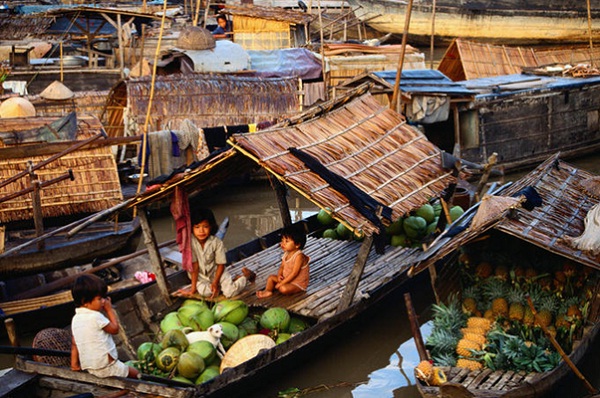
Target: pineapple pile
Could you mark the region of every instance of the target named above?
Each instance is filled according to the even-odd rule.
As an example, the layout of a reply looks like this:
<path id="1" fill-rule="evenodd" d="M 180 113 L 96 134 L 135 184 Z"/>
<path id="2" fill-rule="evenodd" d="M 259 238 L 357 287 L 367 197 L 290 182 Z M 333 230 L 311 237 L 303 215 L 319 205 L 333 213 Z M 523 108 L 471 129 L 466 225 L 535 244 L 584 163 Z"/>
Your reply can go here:
<path id="1" fill-rule="evenodd" d="M 574 339 L 581 334 L 583 324 L 588 314 L 592 295 L 598 280 L 598 274 L 591 269 L 535 249 L 520 252 L 518 247 L 508 246 L 517 251 L 510 255 L 483 249 L 481 244 L 476 253 L 486 253 L 477 257 L 464 248 L 457 261 L 461 269 L 462 293 L 450 297 L 447 304 L 433 305 L 433 329 L 426 341 L 434 366 L 453 366 L 476 370 L 483 369 L 540 372 L 551 370 L 560 362 L 560 357 L 542 330 L 542 325 L 552 334 L 567 354 L 571 351 Z M 527 302 L 527 295 L 531 298 L 537 314 L 533 314 Z"/>

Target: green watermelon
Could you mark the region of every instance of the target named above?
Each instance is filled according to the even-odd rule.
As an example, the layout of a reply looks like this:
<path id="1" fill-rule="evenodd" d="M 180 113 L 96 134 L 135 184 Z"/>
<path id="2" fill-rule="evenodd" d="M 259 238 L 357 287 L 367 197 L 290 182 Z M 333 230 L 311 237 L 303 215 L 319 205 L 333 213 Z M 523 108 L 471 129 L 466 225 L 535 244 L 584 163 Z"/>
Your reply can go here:
<path id="1" fill-rule="evenodd" d="M 426 231 L 427 226 L 427 222 L 424 218 L 417 216 L 409 216 L 404 220 L 403 226 L 406 236 L 411 239 L 419 239 L 423 237 Z"/>
<path id="2" fill-rule="evenodd" d="M 195 314 L 190 318 L 190 327 L 196 331 L 202 331 L 206 330 L 215 323 L 214 315 L 211 309 L 205 309 Z"/>
<path id="3" fill-rule="evenodd" d="M 210 380 L 216 377 L 220 374 L 218 369 L 216 369 L 213 367 L 209 367 L 204 370 L 196 380 L 195 383 L 197 385 L 201 384 Z"/>
<path id="4" fill-rule="evenodd" d="M 348 239 L 351 235 L 352 231 L 345 226 L 344 224 L 340 223 L 336 226 L 336 232 L 339 238 L 342 239 Z"/>
<path id="5" fill-rule="evenodd" d="M 224 348 L 227 349 L 236 342 L 239 338 L 239 330 L 237 326 L 233 324 L 228 322 L 223 321 L 218 323 L 222 326 L 223 334 L 221 338 L 221 342 Z"/>
<path id="6" fill-rule="evenodd" d="M 308 328 L 308 326 L 304 321 L 300 319 L 295 317 L 291 317 L 290 319 L 290 323 L 288 328 L 288 332 L 291 334 L 296 333 L 303 331 Z"/>
<path id="7" fill-rule="evenodd" d="M 336 230 L 337 229 L 326 229 L 323 233 L 322 237 L 325 238 L 333 239 L 337 239 L 339 238 L 337 233 Z"/>
<path id="8" fill-rule="evenodd" d="M 153 363 L 158 355 L 163 349 L 161 345 L 151 342 L 144 342 L 138 346 L 137 352 L 137 356 L 140 361 L 146 361 L 146 363 Z"/>
<path id="9" fill-rule="evenodd" d="M 237 325 L 241 323 L 247 316 L 249 311 L 247 304 L 241 300 L 224 300 L 215 305 L 213 309 L 214 318 L 216 322 L 224 321 Z"/>
<path id="10" fill-rule="evenodd" d="M 181 351 L 185 351 L 189 343 L 186 336 L 181 329 L 172 329 L 166 333 L 161 341 L 161 345 L 163 349 L 170 347 L 176 347 Z"/>
<path id="11" fill-rule="evenodd" d="M 175 375 L 171 380 L 182 383 L 187 384 L 194 385 L 194 382 L 180 375 Z"/>
<path id="12" fill-rule="evenodd" d="M 463 208 L 461 206 L 455 205 L 457 206 L 453 206 L 449 211 L 451 220 L 454 221 L 460 217 L 464 212 Z"/>
<path id="13" fill-rule="evenodd" d="M 183 306 L 178 309 L 177 314 L 181 324 L 185 327 L 191 326 L 191 318 L 197 313 L 198 313 L 204 309 L 204 307 L 199 305 L 193 304 L 188 304 L 190 305 Z"/>
<path id="14" fill-rule="evenodd" d="M 392 235 L 398 235 L 404 232 L 403 227 L 404 218 L 399 218 L 388 226 L 387 228 L 386 226 L 386 233 L 391 236 Z"/>
<path id="15" fill-rule="evenodd" d="M 291 334 L 287 333 L 279 333 L 277 337 L 276 344 L 279 344 L 284 342 L 288 340 L 291 336 Z"/>
<path id="16" fill-rule="evenodd" d="M 173 329 L 181 329 L 183 326 L 180 320 L 177 312 L 171 312 L 167 314 L 166 314 L 164 318 L 161 320 L 160 324 L 160 328 L 163 333 L 167 333 L 169 331 Z"/>
<path id="17" fill-rule="evenodd" d="M 415 211 L 415 215 L 424 218 L 427 224 L 428 224 L 432 222 L 435 216 L 435 210 L 434 208 L 431 204 L 427 203 L 425 204 Z"/>
<path id="18" fill-rule="evenodd" d="M 407 247 L 408 245 L 408 240 L 406 235 L 402 234 L 400 235 L 393 235 L 391 238 L 391 245 L 397 247 Z"/>
<path id="19" fill-rule="evenodd" d="M 331 209 L 326 207 L 327 208 L 321 209 L 320 209 L 317 215 L 317 219 L 321 225 L 326 226 L 333 224 L 334 220 L 332 216 L 330 215 Z"/>

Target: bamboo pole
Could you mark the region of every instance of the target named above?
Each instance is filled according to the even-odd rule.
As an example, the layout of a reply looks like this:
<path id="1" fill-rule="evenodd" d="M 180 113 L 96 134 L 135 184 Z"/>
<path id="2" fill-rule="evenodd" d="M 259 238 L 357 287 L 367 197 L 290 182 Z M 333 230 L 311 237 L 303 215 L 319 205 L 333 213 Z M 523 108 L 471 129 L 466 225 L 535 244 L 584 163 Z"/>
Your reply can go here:
<path id="1" fill-rule="evenodd" d="M 428 360 L 429 356 L 422 337 L 418 321 L 418 317 L 415 312 L 410 293 L 406 292 L 404 296 L 407 312 L 410 322 L 411 329 L 414 339 L 418 354 L 419 354 L 420 360 Z"/>
<path id="2" fill-rule="evenodd" d="M 400 101 L 398 100 L 399 94 L 399 89 L 406 47 L 411 15 L 412 9 L 413 0 L 409 0 L 406 10 L 404 31 L 403 32 L 401 54 L 399 60 L 395 82 L 393 92 L 392 99 L 390 103 L 390 108 L 395 110 L 399 110 L 399 105 Z"/>
<path id="3" fill-rule="evenodd" d="M 60 45 L 60 81 L 63 82 L 63 43 L 61 40 Z"/>
<path id="4" fill-rule="evenodd" d="M 593 46 L 592 26 L 591 11 L 591 9 L 590 0 L 587 0 L 586 3 L 587 3 L 588 25 L 589 39 L 590 61 L 590 65 L 593 69 L 594 65 Z"/>
<path id="5" fill-rule="evenodd" d="M 142 230 L 144 238 L 144 242 L 147 247 L 151 265 L 156 277 L 156 281 L 162 296 L 162 297 L 169 306 L 171 304 L 171 300 L 169 292 L 165 273 L 162 265 L 162 261 L 154 233 L 151 227 L 150 222 L 146 214 L 146 208 L 143 208 L 139 213 L 139 217 L 141 222 Z"/>
<path id="6" fill-rule="evenodd" d="M 597 394 L 598 390 L 593 387 L 590 383 L 571 360 L 554 337 L 547 328 L 547 327 L 541 324 L 538 326 L 540 326 L 548 339 L 552 344 L 557 351 L 565 362 L 582 382 L 583 382 L 587 390 L 592 394 Z M 537 312 L 531 298 L 528 294 L 527 296 L 527 301 L 530 308 L 535 318 Z"/>
<path id="7" fill-rule="evenodd" d="M 119 62 L 120 68 L 121 78 L 124 78 L 124 53 L 122 25 L 121 14 L 117 14 L 117 32 L 118 36 L 119 52 Z"/>
<path id="8" fill-rule="evenodd" d="M 369 253 L 373 244 L 373 235 L 367 235 L 365 238 L 360 248 L 359 252 L 345 288 L 337 308 L 336 313 L 339 313 L 349 307 L 354 296 L 364 269 Z"/>
<path id="9" fill-rule="evenodd" d="M 318 0 L 318 8 L 320 39 L 320 45 L 321 61 L 322 67 L 323 81 L 325 85 L 324 89 L 324 93 L 325 97 L 324 100 L 329 100 L 329 82 L 326 78 L 326 70 L 324 50 L 324 38 L 322 18 L 321 2 Z"/>
<path id="10" fill-rule="evenodd" d="M 432 9 L 431 33 L 430 44 L 430 68 L 433 69 L 434 67 L 434 45 L 435 29 L 436 7 L 436 0 L 433 0 Z"/>

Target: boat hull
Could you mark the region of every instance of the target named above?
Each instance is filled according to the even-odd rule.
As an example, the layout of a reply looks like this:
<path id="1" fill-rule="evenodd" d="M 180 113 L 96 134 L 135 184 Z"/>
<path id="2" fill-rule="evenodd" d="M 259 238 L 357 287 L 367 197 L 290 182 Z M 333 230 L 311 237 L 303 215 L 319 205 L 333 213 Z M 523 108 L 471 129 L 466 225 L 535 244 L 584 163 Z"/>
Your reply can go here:
<path id="1" fill-rule="evenodd" d="M 34 243 L 29 247 L 13 254 L 7 252 L 13 247 L 17 247 L 28 239 L 15 239 L 7 243 L 5 255 L 0 255 L 0 277 L 11 277 L 61 269 L 95 260 L 132 252 L 137 247 L 141 234 L 139 222 L 135 220 L 131 222 L 123 222 L 116 226 L 102 223 L 91 227 L 89 231 L 84 231 L 70 239 L 63 235 L 57 235 L 46 239 L 45 248 L 39 251 Z"/>
<path id="2" fill-rule="evenodd" d="M 476 4 L 443 2 L 437 2 L 435 10 L 435 37 L 438 42 L 448 42 L 457 37 L 476 41 L 495 42 L 506 44 L 547 44 L 588 43 L 590 39 L 587 14 L 585 3 L 577 9 L 572 4 L 560 10 L 561 5 L 551 4 L 528 3 L 528 8 L 519 8 L 516 3 L 492 1 L 484 1 Z M 407 4 L 396 0 L 348 0 L 353 7 L 361 7 L 357 12 L 359 18 L 375 30 L 385 33 L 403 34 Z M 433 6 L 431 1 L 420 1 L 413 4 L 409 29 L 409 40 L 413 43 L 429 43 L 432 30 L 432 14 Z M 600 22 L 597 17 L 599 13 L 593 1 L 591 27 L 594 39 L 600 34 Z"/>

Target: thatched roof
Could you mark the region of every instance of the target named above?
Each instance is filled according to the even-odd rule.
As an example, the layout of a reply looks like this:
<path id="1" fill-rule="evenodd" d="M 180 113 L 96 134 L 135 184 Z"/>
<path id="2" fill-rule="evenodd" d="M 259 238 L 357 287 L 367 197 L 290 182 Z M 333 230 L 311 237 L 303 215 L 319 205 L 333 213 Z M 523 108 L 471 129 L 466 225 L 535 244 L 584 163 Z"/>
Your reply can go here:
<path id="1" fill-rule="evenodd" d="M 54 21 L 54 17 L 42 15 L 35 14 L 37 15 L 12 15 L 9 17 L 4 17 L 0 18 L 0 37 L 4 40 L 19 40 L 29 38 L 41 39 Z"/>
<path id="2" fill-rule="evenodd" d="M 44 217 L 52 217 L 100 211 L 114 206 L 123 200 L 115 159 L 109 147 L 100 147 L 95 149 L 79 150 L 66 155 L 35 171 L 41 183 L 62 176 L 71 169 L 74 175 L 74 181 L 64 180 L 43 188 L 41 193 L 42 213 Z M 0 223 L 29 219 L 33 218 L 31 193 L 0 203 Z M 46 126 L 57 118 L 39 117 L 0 119 L 0 132 L 12 132 L 17 136 L 19 132 Z M 29 160 L 35 165 L 50 157 L 32 156 L 25 156 L 18 158 L 0 158 L 0 181 L 6 180 L 27 169 Z M 80 115 L 77 119 L 77 140 L 81 141 L 92 137 L 102 132 L 103 128 L 97 117 Z M 27 176 L 0 188 L 0 198 L 19 191 L 30 188 L 30 178 Z M 0 147 L 7 147 L 1 141 Z"/>
<path id="3" fill-rule="evenodd" d="M 590 63 L 590 52 L 589 47 L 569 47 L 538 49 L 540 48 L 510 47 L 473 42 L 460 39 L 454 39 L 446 51 L 438 67 L 439 70 L 454 81 L 469 80 L 477 78 L 497 76 L 521 73 L 524 69 L 538 67 L 553 64 L 565 64 Z M 596 61 L 600 59 L 600 49 L 594 49 L 593 57 Z"/>
<path id="4" fill-rule="evenodd" d="M 353 99 L 342 106 L 339 101 L 331 101 L 289 121 L 287 126 L 283 125 L 252 134 L 234 135 L 230 141 L 234 147 L 253 159 L 272 174 L 322 208 L 329 208 L 335 218 L 352 228 L 369 234 L 376 233 L 379 228 L 365 217 L 339 189 L 334 187 L 290 152 L 288 148 L 292 147 L 312 155 L 328 170 L 348 181 L 381 204 L 392 209 L 394 220 L 426 203 L 432 197 L 438 196 L 455 178 L 441 167 L 440 152 L 419 130 L 407 124 L 403 116 L 379 104 L 367 93 Z M 324 113 L 328 107 L 334 109 Z M 360 87 L 359 92 L 366 88 Z"/>
<path id="5" fill-rule="evenodd" d="M 495 220 L 490 218 L 488 223 L 478 228 L 470 227 L 452 238 L 441 239 L 430 248 L 423 257 L 430 257 L 417 268 L 416 272 L 479 237 L 491 228 L 515 237 L 551 252 L 595 268 L 600 269 L 600 259 L 587 252 L 573 248 L 564 238 L 580 236 L 584 231 L 584 220 L 589 210 L 595 205 L 600 203 L 600 199 L 584 188 L 584 183 L 594 176 L 559 159 L 559 153 L 548 159 L 533 171 L 502 190 L 498 195 L 505 197 L 512 197 L 527 187 L 533 187 L 542 198 L 542 206 L 536 207 L 531 211 L 518 207 L 512 211 L 516 216 L 507 217 L 505 212 Z M 469 216 L 464 221 L 469 222 Z"/>
<path id="6" fill-rule="evenodd" d="M 199 128 L 238 125 L 275 120 L 297 113 L 300 108 L 298 93 L 298 79 L 290 77 L 282 78 L 267 78 L 233 75 L 195 74 L 177 74 L 165 76 L 157 76 L 154 88 L 154 94 L 148 131 L 156 131 L 168 128 L 177 130 L 183 120 L 189 119 Z M 151 86 L 151 77 L 143 77 L 119 83 L 112 91 L 108 100 L 108 121 L 119 120 L 126 105 L 128 109 L 127 129 L 135 135 L 140 134 L 145 122 Z M 120 135 L 113 129 L 109 132 L 111 136 Z"/>
<path id="7" fill-rule="evenodd" d="M 237 16 L 237 15 L 241 16 L 286 22 L 305 25 L 311 22 L 315 17 L 315 15 L 298 11 L 284 9 L 277 7 L 271 7 L 252 5 L 247 4 L 239 5 L 227 4 L 225 8 L 221 9 L 219 13 Z"/>

